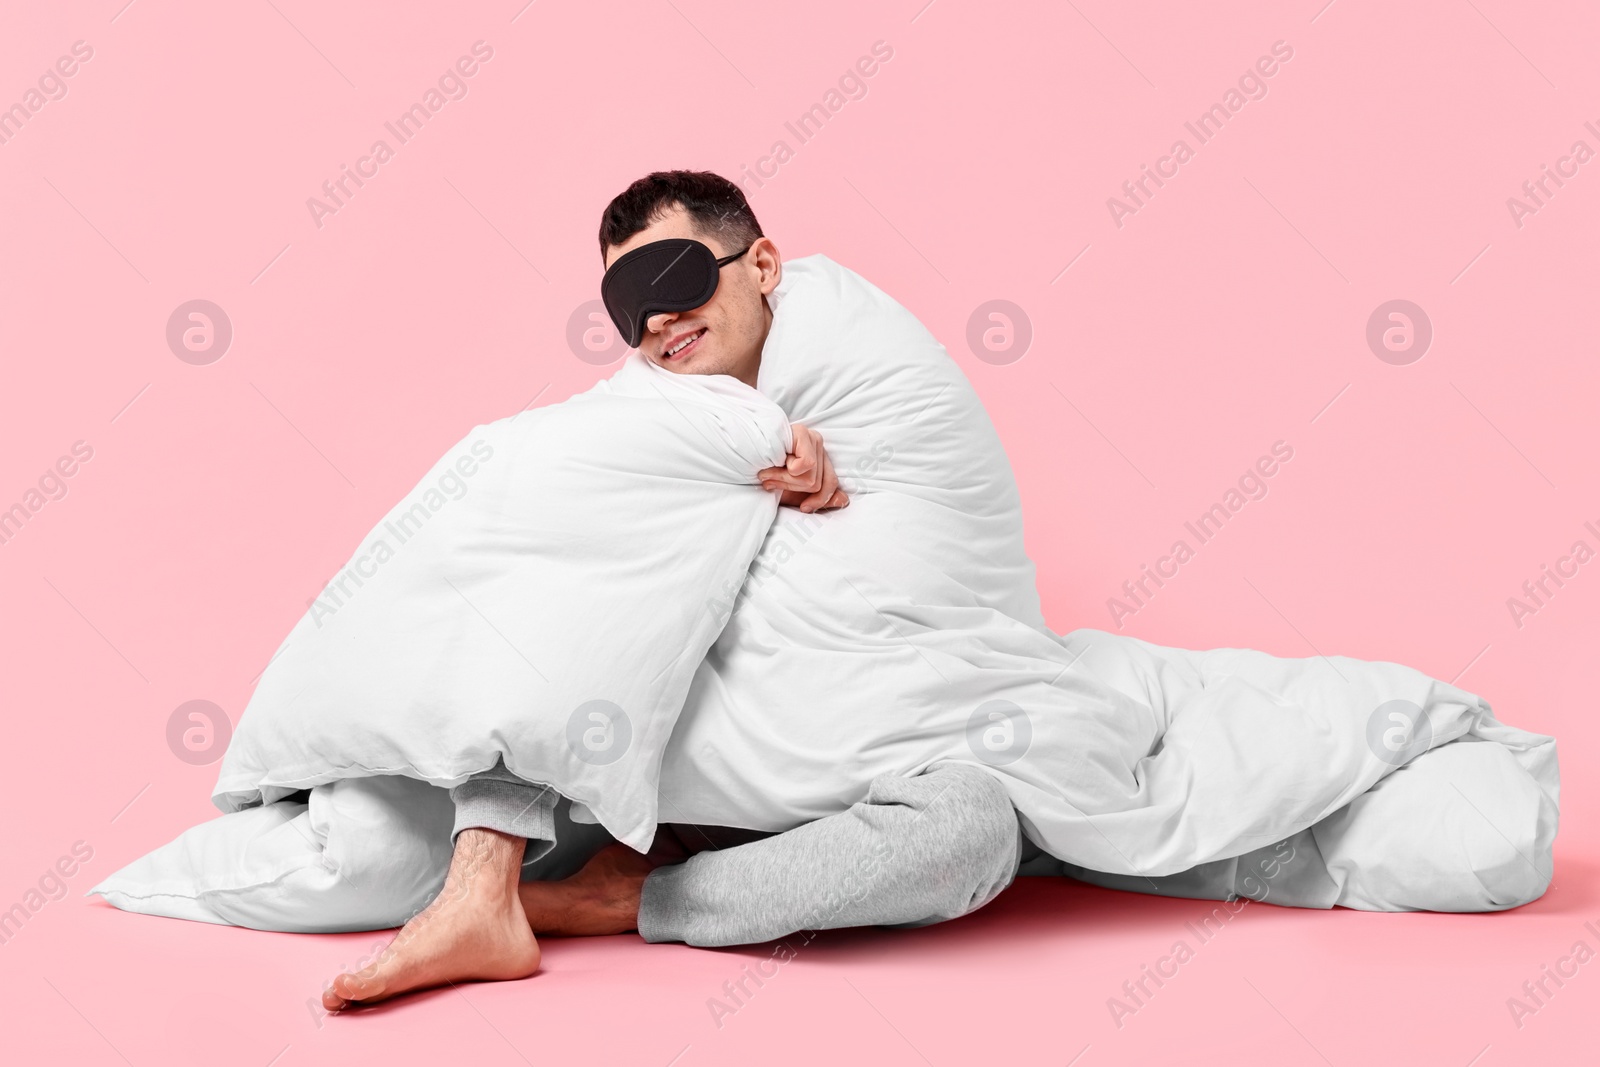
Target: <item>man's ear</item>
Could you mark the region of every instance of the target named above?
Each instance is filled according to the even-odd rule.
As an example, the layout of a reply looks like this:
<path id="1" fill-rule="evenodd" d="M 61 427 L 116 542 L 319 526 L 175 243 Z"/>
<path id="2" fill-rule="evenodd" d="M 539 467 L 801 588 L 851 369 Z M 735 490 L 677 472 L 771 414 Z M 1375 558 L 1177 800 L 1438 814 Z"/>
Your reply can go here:
<path id="1" fill-rule="evenodd" d="M 760 272 L 759 289 L 763 296 L 770 295 L 782 280 L 782 261 L 780 252 L 770 238 L 762 237 L 753 244 L 749 254 Z"/>

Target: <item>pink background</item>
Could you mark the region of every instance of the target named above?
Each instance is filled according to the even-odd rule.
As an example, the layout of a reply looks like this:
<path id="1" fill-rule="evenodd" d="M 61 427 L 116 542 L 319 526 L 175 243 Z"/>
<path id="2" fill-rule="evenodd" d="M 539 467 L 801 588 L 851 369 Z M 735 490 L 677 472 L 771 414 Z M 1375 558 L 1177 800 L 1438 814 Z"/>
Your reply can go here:
<path id="1" fill-rule="evenodd" d="M 14 1063 L 537 1062 L 556 1053 L 640 1064 L 810 1063 L 824 1046 L 844 1062 L 1156 1062 L 1157 1056 L 1289 1063 L 1570 1061 L 1591 1040 L 1600 964 L 1585 968 L 1519 1029 L 1505 1003 L 1598 922 L 1592 669 L 1600 563 L 1591 563 L 1519 628 L 1505 602 L 1600 521 L 1593 317 L 1600 161 L 1591 161 L 1519 226 L 1505 202 L 1600 124 L 1593 6 L 1484 0 L 1195 4 L 734 3 L 729 0 L 411 5 L 102 0 L 8 8 L 0 32 L 0 105 L 18 101 L 80 39 L 94 54 L 0 149 L 0 507 L 11 506 L 81 439 L 94 454 L 0 551 L 6 819 L 0 909 L 18 901 L 79 840 L 94 856 L 0 951 L 1 1048 Z M 770 948 L 711 952 L 621 938 L 547 944 L 547 970 L 531 981 L 434 993 L 362 1017 L 316 1020 L 305 1002 L 383 937 L 273 935 L 125 915 L 80 897 L 99 878 L 207 816 L 216 767 L 177 759 L 165 732 L 174 708 L 199 698 L 236 718 L 269 654 L 365 531 L 467 427 L 576 393 L 612 370 L 577 358 L 565 339 L 573 310 L 597 295 L 596 219 L 607 198 L 650 168 L 754 166 L 782 138 L 795 154 L 750 198 L 786 256 L 825 252 L 897 296 L 944 340 L 985 399 L 1016 466 L 1048 616 L 1055 628 L 1115 628 L 1106 603 L 1279 439 L 1295 459 L 1123 627 L 1154 642 L 1397 659 L 1484 694 L 1510 723 L 1559 736 L 1567 776 L 1555 888 L 1513 915 L 1459 916 L 1300 912 L 1252 905 L 1119 1030 L 1105 1003 L 1208 907 L 1030 879 L 972 918 L 923 931 L 824 935 L 718 1030 L 705 1002 Z M 320 229 L 305 204 L 480 39 L 494 57 Z M 1421 360 L 1392 366 L 1366 345 L 1367 318 L 1393 298 L 1421 305 L 1435 334 Z M 175 307 L 213 300 L 233 323 L 231 348 L 209 366 L 180 361 L 164 337 Z M 1033 340 L 1012 363 L 980 361 L 965 341 L 969 316 L 995 298 L 1023 308 Z M 1207 145 L 1183 130 L 1280 39 L 1294 54 Z M 881 39 L 894 54 L 806 145 L 785 129 Z M 1182 136 L 1196 155 L 1119 229 L 1105 202 Z"/>

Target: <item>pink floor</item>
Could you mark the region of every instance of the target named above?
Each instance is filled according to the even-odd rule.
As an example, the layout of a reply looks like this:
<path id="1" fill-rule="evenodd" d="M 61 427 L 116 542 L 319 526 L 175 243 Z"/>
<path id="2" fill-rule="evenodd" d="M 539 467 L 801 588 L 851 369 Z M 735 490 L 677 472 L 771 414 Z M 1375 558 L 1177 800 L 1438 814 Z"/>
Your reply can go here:
<path id="1" fill-rule="evenodd" d="M 0 944 L 0 1064 L 541 1063 L 1110 1063 L 1509 1064 L 1591 1062 L 1600 992 L 1595 682 L 1600 566 L 1587 558 L 1535 601 L 1523 590 L 1583 543 L 1600 549 L 1594 236 L 1600 231 L 1600 17 L 1591 4 L 1486 0 L 975 4 L 961 0 L 740 4 L 730 0 L 416 4 L 79 0 L 0 13 L 0 110 L 20 100 L 28 116 L 0 141 L 0 511 L 22 503 L 27 523 L 0 540 L 0 912 L 19 903 L 28 918 Z M 1016 468 L 1050 622 L 1117 630 L 1164 644 L 1396 659 L 1483 694 L 1507 722 L 1558 736 L 1565 780 L 1554 889 L 1517 913 L 1481 916 L 1310 913 L 1252 904 L 1129 1015 L 1109 1008 L 1209 907 L 1029 879 L 974 917 L 934 929 L 822 935 L 729 1015 L 708 1005 L 772 950 L 702 951 L 619 938 L 547 945 L 547 970 L 531 981 L 434 993 L 356 1017 L 325 1019 L 308 1009 L 328 975 L 368 954 L 381 937 L 271 935 L 126 915 L 81 896 L 99 878 L 206 817 L 223 736 L 195 755 L 168 735 L 175 709 L 205 699 L 235 722 L 277 643 L 375 520 L 473 425 L 571 396 L 610 372 L 621 348 L 586 330 L 600 275 L 593 234 L 604 201 L 647 169 L 705 166 L 746 181 L 754 208 L 786 257 L 825 251 L 906 303 L 946 344 L 985 400 Z M 1153 596 L 1117 611 L 1111 601 L 1280 440 L 1295 457 Z M 323 191 L 479 41 L 494 54 L 331 213 Z M 186 347 L 168 320 L 198 299 L 232 328 Z M 1388 305 L 1400 299 L 1432 336 L 1383 339 Z M 54 899 L 31 895 L 74 847 L 90 855 Z M 1202 143 L 1187 127 L 1239 86 L 1238 108 Z M 830 117 L 805 139 L 789 128 L 816 104 Z"/>
<path id="2" fill-rule="evenodd" d="M 323 977 L 363 956 L 386 939 L 380 935 L 303 936 L 260 933 L 126 915 L 72 900 L 50 907 L 6 949 L 7 1044 L 29 1050 L 21 1062 L 175 1064 L 392 1062 L 568 1062 L 665 1064 L 988 1063 L 1120 1064 L 1190 1062 L 1521 1064 L 1584 1062 L 1571 1056 L 1592 1039 L 1593 977 L 1582 969 L 1518 1030 L 1504 1001 L 1581 941 L 1600 943 L 1582 923 L 1600 920 L 1593 866 L 1567 859 L 1547 897 L 1511 916 L 1315 913 L 1251 904 L 1203 943 L 1191 927 L 1208 909 L 1198 902 L 1125 895 L 1056 879 L 1025 878 L 987 909 L 955 923 L 914 931 L 839 931 L 790 941 L 796 956 L 777 968 L 772 946 L 722 951 L 646 945 L 631 936 L 546 942 L 546 970 L 528 981 L 436 991 L 353 1016 L 325 1017 L 315 1006 Z M 1181 939 L 1195 954 L 1139 1005 L 1122 990 Z M 723 986 L 743 979 L 751 995 L 731 999 Z M 759 967 L 775 974 L 758 987 L 745 976 Z M 1112 997 L 1135 1010 L 1112 1013 Z"/>

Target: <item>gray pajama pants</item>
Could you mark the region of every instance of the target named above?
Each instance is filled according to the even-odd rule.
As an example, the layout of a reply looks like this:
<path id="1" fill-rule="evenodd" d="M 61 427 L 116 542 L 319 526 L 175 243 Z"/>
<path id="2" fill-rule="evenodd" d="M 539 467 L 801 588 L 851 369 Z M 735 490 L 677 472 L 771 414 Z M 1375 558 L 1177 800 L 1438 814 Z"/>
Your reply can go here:
<path id="1" fill-rule="evenodd" d="M 947 764 L 915 777 L 881 776 L 871 783 L 867 797 L 846 811 L 779 834 L 764 835 L 718 827 L 668 827 L 694 854 L 686 862 L 656 868 L 643 885 L 638 930 L 646 941 L 712 946 L 760 943 L 801 931 L 872 925 L 924 925 L 964 915 L 993 900 L 1013 880 L 1025 847 L 1017 817 L 1003 788 L 988 773 L 969 766 Z M 523 878 L 559 878 L 572 872 L 612 839 L 601 828 L 574 824 L 565 817 L 566 804 L 555 790 L 519 779 L 501 766 L 476 776 L 451 791 L 456 807 L 455 832 L 480 826 L 528 839 Z"/>

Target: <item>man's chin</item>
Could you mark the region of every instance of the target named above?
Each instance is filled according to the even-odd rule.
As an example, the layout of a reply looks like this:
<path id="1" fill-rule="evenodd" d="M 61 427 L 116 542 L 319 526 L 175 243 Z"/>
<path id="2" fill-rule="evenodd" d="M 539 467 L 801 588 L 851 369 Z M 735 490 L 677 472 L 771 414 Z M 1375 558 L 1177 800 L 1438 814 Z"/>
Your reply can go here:
<path id="1" fill-rule="evenodd" d="M 674 373 L 692 375 L 706 375 L 727 373 L 717 365 L 717 361 L 701 353 L 695 353 L 680 360 L 656 360 L 658 365 Z"/>

